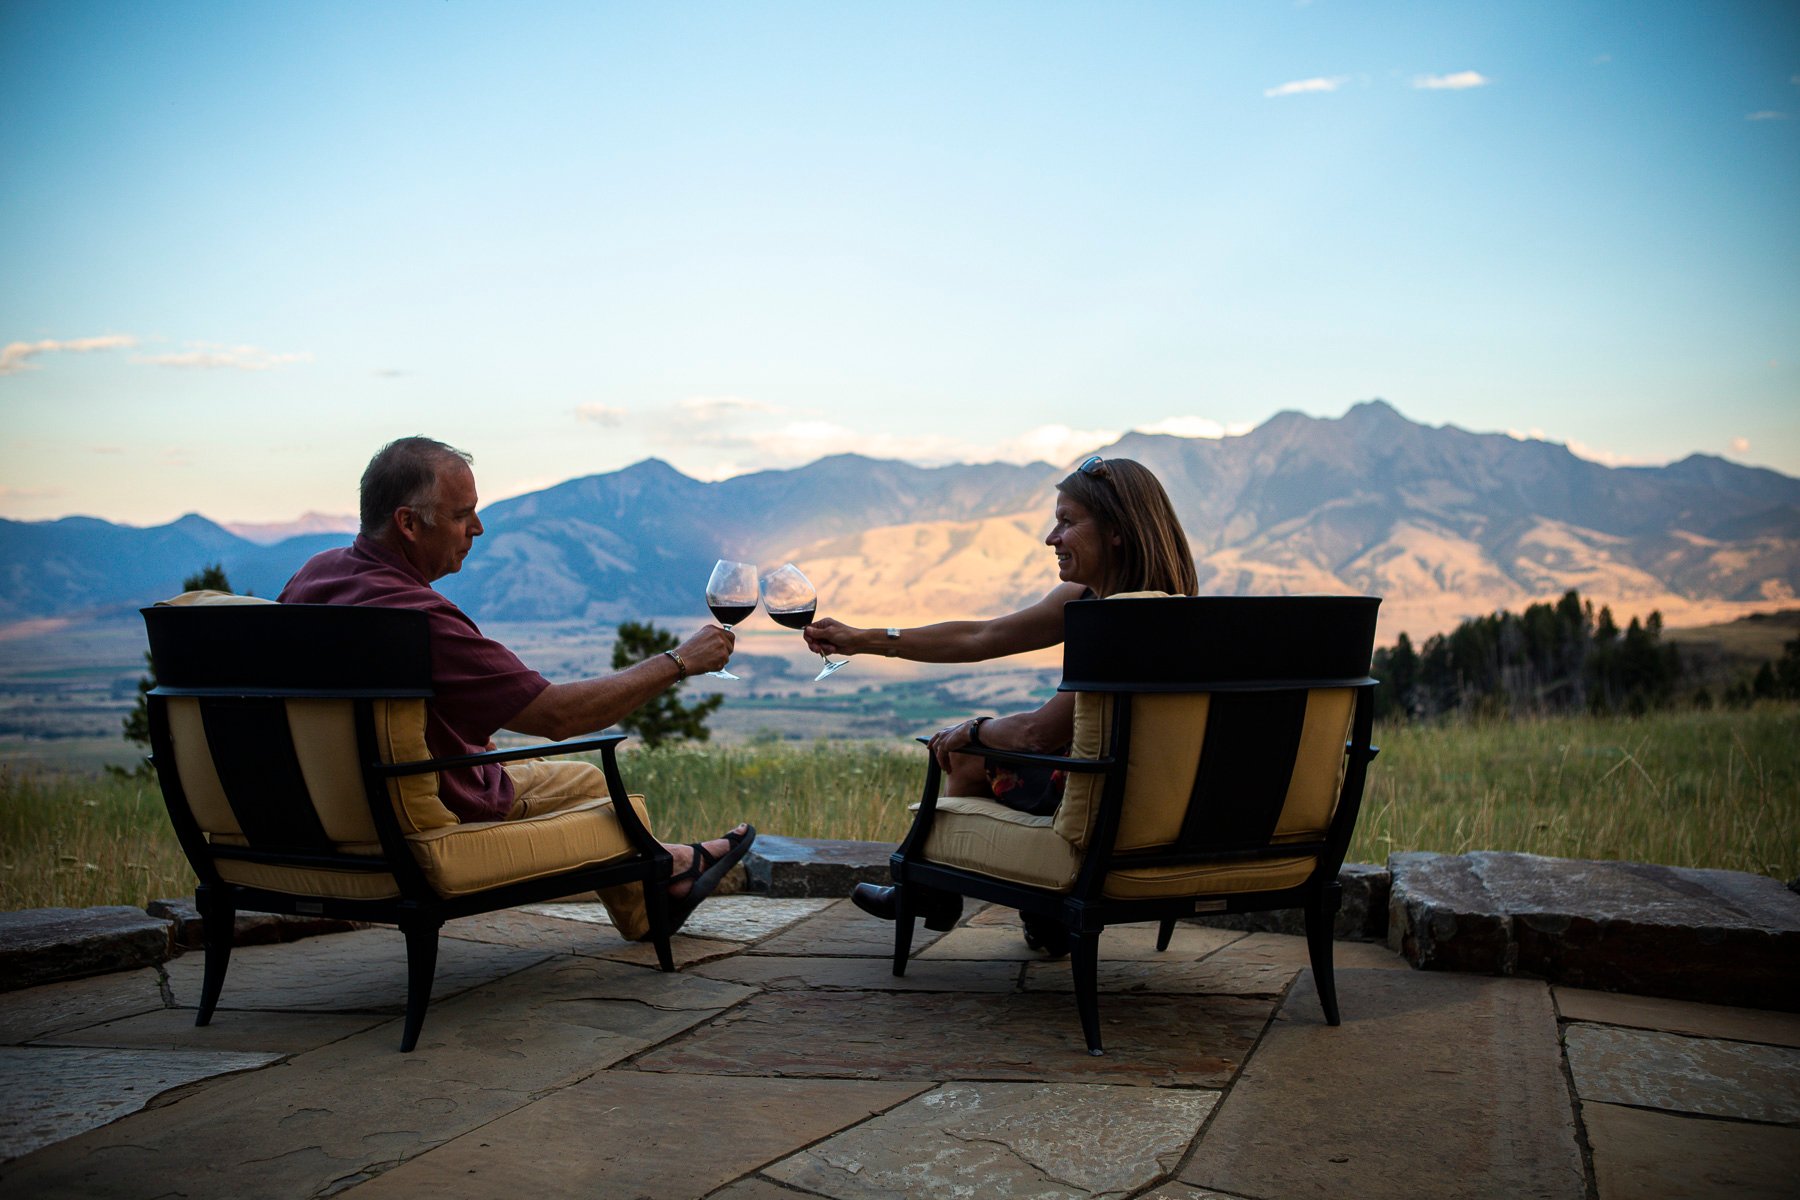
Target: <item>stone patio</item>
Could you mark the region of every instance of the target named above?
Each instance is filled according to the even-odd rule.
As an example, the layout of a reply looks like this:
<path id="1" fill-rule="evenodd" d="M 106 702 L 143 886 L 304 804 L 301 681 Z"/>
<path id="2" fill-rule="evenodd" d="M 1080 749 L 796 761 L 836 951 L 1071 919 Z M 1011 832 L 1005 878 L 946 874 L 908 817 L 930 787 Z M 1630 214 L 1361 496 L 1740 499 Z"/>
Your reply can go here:
<path id="1" fill-rule="evenodd" d="M 659 973 L 647 948 L 618 941 L 597 904 L 542 905 L 447 925 L 431 1007 L 417 1052 L 397 1053 L 404 988 L 403 939 L 382 927 L 237 948 L 213 1025 L 194 1028 L 200 955 L 0 993 L 0 1196 L 224 1197 L 580 1195 L 731 1198 L 972 1196 L 1218 1198 L 1349 1197 L 1791 1197 L 1800 1174 L 1800 1016 L 1567 988 L 1536 979 L 1417 970 L 1378 942 L 1336 945 L 1342 1026 L 1324 1025 L 1301 938 L 1185 924 L 1161 955 L 1147 926 L 1108 930 L 1101 944 L 1105 1057 L 1085 1054 L 1064 964 L 1028 951 L 1012 913 L 980 908 L 948 935 L 919 932 L 905 977 L 889 973 L 891 928 L 832 898 L 742 895 L 709 900 L 676 940 L 679 974 Z"/>

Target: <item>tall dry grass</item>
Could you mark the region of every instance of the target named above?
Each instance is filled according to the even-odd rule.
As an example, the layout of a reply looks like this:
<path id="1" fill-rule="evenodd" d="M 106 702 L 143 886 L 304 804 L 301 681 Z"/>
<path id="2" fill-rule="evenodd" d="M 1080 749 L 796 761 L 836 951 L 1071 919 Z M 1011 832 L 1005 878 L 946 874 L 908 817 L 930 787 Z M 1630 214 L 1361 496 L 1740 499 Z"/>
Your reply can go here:
<path id="1" fill-rule="evenodd" d="M 1424 850 L 1460 853 L 1482 849 L 1513 850 L 1561 857 L 1626 860 L 1764 873 L 1787 881 L 1800 874 L 1800 705 L 1770 704 L 1743 711 L 1673 712 L 1630 718 L 1555 717 L 1528 720 L 1391 726 L 1378 732 L 1382 751 L 1371 773 L 1350 859 L 1381 863 L 1391 851 Z"/>
<path id="2" fill-rule="evenodd" d="M 1382 753 L 1372 768 L 1350 860 L 1379 863 L 1394 851 L 1514 850 L 1561 857 L 1628 860 L 1763 873 L 1787 880 L 1800 874 L 1800 705 L 1767 704 L 1748 711 L 1658 713 L 1636 718 L 1559 717 L 1525 721 L 1405 725 L 1377 730 Z M 621 762 L 628 788 L 647 795 L 656 833 L 668 841 L 696 841 L 748 819 L 766 833 L 895 843 L 904 833 L 922 781 L 924 750 L 916 745 L 822 742 L 807 746 L 692 746 L 628 752 Z M 153 782 L 97 777 L 38 777 L 0 768 L 0 908 L 129 904 L 190 893 L 193 885 Z"/>
<path id="3" fill-rule="evenodd" d="M 191 896 L 196 880 L 175 838 L 157 785 L 150 779 L 123 779 L 109 775 L 25 774 L 0 765 L 0 910 L 126 904 L 140 907 L 152 899 Z"/>

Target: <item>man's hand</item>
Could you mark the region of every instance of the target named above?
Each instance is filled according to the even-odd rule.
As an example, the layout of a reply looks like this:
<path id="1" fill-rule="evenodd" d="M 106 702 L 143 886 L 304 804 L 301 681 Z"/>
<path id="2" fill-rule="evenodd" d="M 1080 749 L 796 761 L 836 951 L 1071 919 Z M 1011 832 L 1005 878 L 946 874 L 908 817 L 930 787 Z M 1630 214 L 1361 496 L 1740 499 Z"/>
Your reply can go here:
<path id="1" fill-rule="evenodd" d="M 722 669 L 729 660 L 735 646 L 735 634 L 719 626 L 710 625 L 704 627 L 675 650 L 682 661 L 689 676 Z"/>
<path id="2" fill-rule="evenodd" d="M 803 635 L 810 651 L 821 655 L 836 654 L 846 656 L 854 655 L 858 651 L 849 644 L 856 636 L 866 632 L 844 624 L 832 618 L 827 617 L 818 619 L 804 628 Z"/>

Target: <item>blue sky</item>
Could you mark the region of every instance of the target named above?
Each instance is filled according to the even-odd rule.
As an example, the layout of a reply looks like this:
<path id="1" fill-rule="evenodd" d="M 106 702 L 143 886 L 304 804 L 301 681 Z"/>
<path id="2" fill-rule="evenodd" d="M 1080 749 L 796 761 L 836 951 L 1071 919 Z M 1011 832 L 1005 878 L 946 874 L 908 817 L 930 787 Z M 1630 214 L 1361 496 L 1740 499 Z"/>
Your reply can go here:
<path id="1" fill-rule="evenodd" d="M 77 513 L 148 525 L 194 510 L 227 521 L 353 511 L 355 479 L 375 446 L 420 431 L 474 451 L 485 500 L 657 456 L 700 478 L 797 464 L 845 450 L 915 461 L 1068 460 L 1134 427 L 1217 437 L 1289 408 L 1328 417 L 1378 395 L 1417 421 L 1547 437 L 1605 462 L 1662 463 L 1699 451 L 1800 475 L 1800 6 L 1774 3 L 1379 3 L 1195 0 L 1179 3 L 113 3 L 0 1 L 0 516 L 32 520 Z"/>

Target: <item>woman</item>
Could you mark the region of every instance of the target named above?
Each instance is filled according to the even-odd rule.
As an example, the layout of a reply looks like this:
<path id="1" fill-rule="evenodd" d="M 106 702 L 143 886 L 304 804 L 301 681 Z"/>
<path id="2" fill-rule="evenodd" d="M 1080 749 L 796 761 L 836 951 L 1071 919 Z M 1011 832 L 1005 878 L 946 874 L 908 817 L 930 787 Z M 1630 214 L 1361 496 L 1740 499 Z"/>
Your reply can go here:
<path id="1" fill-rule="evenodd" d="M 863 631 L 826 618 L 808 627 L 805 634 L 813 650 L 850 654 L 881 648 L 893 656 L 931 662 L 968 662 L 1050 646 L 1062 642 L 1062 607 L 1070 600 L 1148 590 L 1190 596 L 1197 591 L 1197 575 L 1185 534 L 1163 487 L 1151 472 L 1134 461 L 1091 457 L 1058 484 L 1053 526 L 1045 541 L 1056 553 L 1060 584 L 1039 602 L 1019 612 L 986 621 L 947 622 L 909 630 Z M 1052 754 L 1064 754 L 1073 736 L 1074 694 L 1059 692 L 1038 710 L 999 717 L 977 717 L 936 733 L 929 746 L 944 773 L 941 795 L 992 797 L 1011 807 L 1038 814 L 1053 812 L 1062 794 L 1062 773 L 989 766 L 981 756 L 962 752 L 971 744 Z M 899 907 L 895 888 L 860 883 L 851 895 L 859 908 L 891 920 Z M 960 913 L 960 896 L 936 893 L 921 903 L 928 929 L 949 929 Z M 1038 943 L 1028 927 L 1027 940 Z"/>

